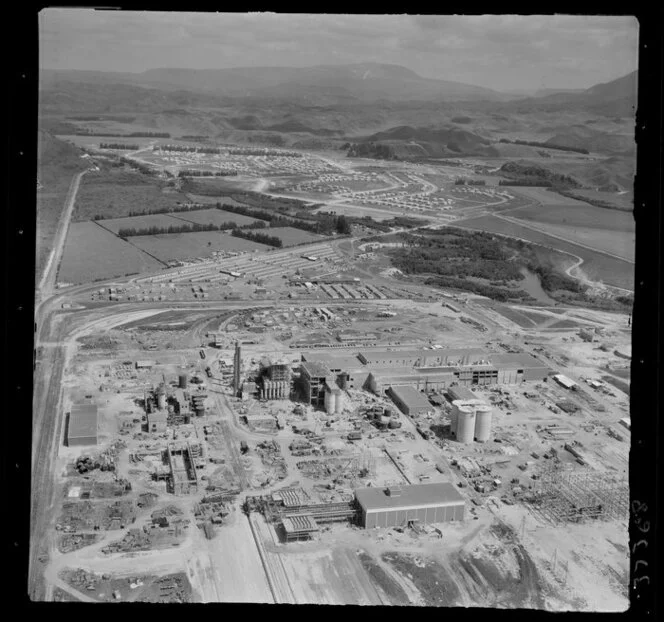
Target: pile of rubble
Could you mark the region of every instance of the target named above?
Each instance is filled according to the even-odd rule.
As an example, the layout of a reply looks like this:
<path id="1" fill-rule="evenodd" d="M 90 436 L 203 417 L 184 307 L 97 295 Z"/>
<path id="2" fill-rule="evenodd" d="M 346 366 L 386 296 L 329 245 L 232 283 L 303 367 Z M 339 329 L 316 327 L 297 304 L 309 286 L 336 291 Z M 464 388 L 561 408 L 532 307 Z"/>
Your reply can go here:
<path id="1" fill-rule="evenodd" d="M 62 553 L 69 553 L 80 549 L 95 543 L 99 538 L 99 536 L 95 534 L 68 534 L 60 537 L 58 544 L 58 550 Z"/>

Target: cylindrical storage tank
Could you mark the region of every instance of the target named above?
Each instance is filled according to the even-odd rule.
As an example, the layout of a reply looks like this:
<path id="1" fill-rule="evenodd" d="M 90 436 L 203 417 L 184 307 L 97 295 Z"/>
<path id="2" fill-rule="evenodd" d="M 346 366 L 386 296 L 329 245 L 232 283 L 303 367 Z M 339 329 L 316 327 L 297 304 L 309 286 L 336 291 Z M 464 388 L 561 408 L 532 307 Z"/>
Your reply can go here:
<path id="1" fill-rule="evenodd" d="M 187 375 L 185 374 L 180 374 L 178 378 L 178 384 L 179 388 L 184 389 L 188 388 L 187 387 Z"/>
<path id="2" fill-rule="evenodd" d="M 399 427 L 399 424 L 398 419 L 394 418 L 391 418 L 389 422 L 388 427 L 391 429 L 395 429 Z"/>
<path id="3" fill-rule="evenodd" d="M 456 439 L 459 443 L 469 444 L 473 442 L 475 430 L 475 411 L 473 407 L 467 406 L 459 406 L 457 409 L 457 416 Z"/>
<path id="4" fill-rule="evenodd" d="M 326 391 L 324 397 L 324 401 L 325 409 L 327 414 L 334 414 L 336 406 L 336 394 L 330 391 Z"/>
<path id="5" fill-rule="evenodd" d="M 344 405 L 343 394 L 340 392 L 336 394 L 335 401 L 335 414 L 339 414 L 343 411 Z"/>
<path id="6" fill-rule="evenodd" d="M 386 427 L 389 426 L 390 420 L 391 420 L 389 416 L 384 416 L 384 415 L 380 417 L 380 419 L 381 425 Z"/>
<path id="7" fill-rule="evenodd" d="M 157 396 L 158 408 L 161 410 L 165 408 L 166 406 L 166 396 L 164 392 L 158 392 Z"/>
<path id="8" fill-rule="evenodd" d="M 479 405 L 476 407 L 475 420 L 475 440 L 479 442 L 486 442 L 490 439 L 491 433 L 492 411 L 491 407 L 487 405 Z"/>
<path id="9" fill-rule="evenodd" d="M 454 405 L 450 413 L 450 433 L 455 436 L 456 436 L 458 416 L 458 406 Z"/>

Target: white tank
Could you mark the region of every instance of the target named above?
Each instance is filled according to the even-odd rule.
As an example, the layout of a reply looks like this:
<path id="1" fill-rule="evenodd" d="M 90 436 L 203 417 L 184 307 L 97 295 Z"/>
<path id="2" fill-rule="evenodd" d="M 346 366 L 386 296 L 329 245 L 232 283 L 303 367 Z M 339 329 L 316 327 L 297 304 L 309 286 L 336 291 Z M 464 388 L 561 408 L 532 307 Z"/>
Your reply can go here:
<path id="1" fill-rule="evenodd" d="M 457 413 L 456 438 L 459 443 L 469 444 L 473 442 L 475 429 L 475 408 L 468 406 L 457 406 Z"/>
<path id="2" fill-rule="evenodd" d="M 336 394 L 335 405 L 335 414 L 339 414 L 343 411 L 344 405 L 344 403 L 343 394 L 340 392 Z"/>
<path id="3" fill-rule="evenodd" d="M 326 391 L 324 399 L 325 409 L 328 414 L 334 414 L 336 409 L 337 399 L 336 394 L 330 391 Z"/>
<path id="4" fill-rule="evenodd" d="M 475 413 L 475 433 L 474 431 L 475 440 L 479 442 L 487 442 L 490 438 L 491 434 L 492 410 L 490 406 L 486 405 L 477 405 Z"/>
<path id="5" fill-rule="evenodd" d="M 160 391 L 157 395 L 158 409 L 163 410 L 166 406 L 166 397 L 165 393 L 161 392 Z"/>

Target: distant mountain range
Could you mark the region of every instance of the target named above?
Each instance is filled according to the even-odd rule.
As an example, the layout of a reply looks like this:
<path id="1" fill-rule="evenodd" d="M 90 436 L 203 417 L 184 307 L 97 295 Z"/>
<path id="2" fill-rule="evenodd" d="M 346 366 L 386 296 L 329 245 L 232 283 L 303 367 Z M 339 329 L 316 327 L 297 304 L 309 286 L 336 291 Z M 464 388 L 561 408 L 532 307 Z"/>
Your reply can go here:
<path id="1" fill-rule="evenodd" d="M 514 97 L 486 88 L 457 82 L 425 78 L 403 66 L 375 63 L 360 63 L 352 65 L 325 65 L 301 68 L 287 67 L 253 67 L 212 70 L 180 69 L 152 69 L 139 73 L 44 70 L 41 75 L 43 88 L 49 88 L 63 82 L 81 82 L 91 84 L 126 84 L 166 90 L 181 90 L 232 97 L 249 97 L 285 99 L 319 105 L 383 100 L 392 101 L 427 100 L 456 101 L 471 100 L 503 101 Z"/>
<path id="2" fill-rule="evenodd" d="M 636 98 L 636 71 L 621 78 L 585 89 L 539 89 L 526 98 L 526 91 L 499 92 L 488 88 L 459 82 L 425 78 L 408 68 L 397 65 L 374 63 L 360 63 L 351 65 L 323 65 L 308 67 L 246 67 L 222 69 L 195 69 L 173 68 L 152 69 L 139 73 L 51 70 L 43 70 L 40 75 L 42 88 L 51 89 L 62 83 L 83 83 L 91 85 L 125 84 L 169 91 L 183 91 L 220 96 L 286 99 L 324 105 L 381 100 L 392 101 L 507 101 L 511 100 L 526 101 L 538 100 L 542 103 L 559 103 L 585 100 L 589 103 L 597 103 L 597 99 Z"/>

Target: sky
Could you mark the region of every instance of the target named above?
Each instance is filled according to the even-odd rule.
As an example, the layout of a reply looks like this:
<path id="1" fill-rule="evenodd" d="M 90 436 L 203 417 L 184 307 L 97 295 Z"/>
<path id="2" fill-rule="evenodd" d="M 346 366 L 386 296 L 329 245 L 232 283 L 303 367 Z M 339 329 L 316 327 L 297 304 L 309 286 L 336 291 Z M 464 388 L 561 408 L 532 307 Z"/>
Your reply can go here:
<path id="1" fill-rule="evenodd" d="M 379 62 L 405 66 L 424 77 L 463 82 L 503 91 L 549 88 L 584 88 L 620 77 L 637 68 L 638 22 L 633 16 L 518 16 L 316 15 L 260 13 L 206 13 L 109 11 L 86 9 L 44 9 L 39 16 L 40 64 L 42 68 L 130 72 L 169 67 L 208 69 L 253 66 L 301 66 Z"/>

